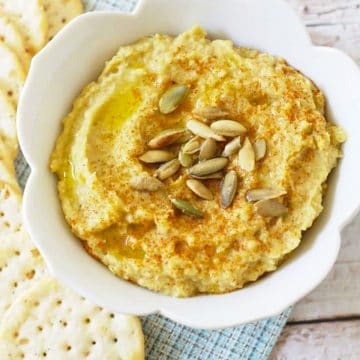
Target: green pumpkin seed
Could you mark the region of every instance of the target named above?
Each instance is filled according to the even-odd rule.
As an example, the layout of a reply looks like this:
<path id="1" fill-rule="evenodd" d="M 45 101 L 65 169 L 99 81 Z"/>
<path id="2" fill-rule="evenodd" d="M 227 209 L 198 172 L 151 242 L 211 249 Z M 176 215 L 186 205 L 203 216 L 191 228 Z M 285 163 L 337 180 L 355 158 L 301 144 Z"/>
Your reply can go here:
<path id="1" fill-rule="evenodd" d="M 203 176 L 198 176 L 191 174 L 189 174 L 192 178 L 200 180 L 215 179 L 221 179 L 223 178 L 223 174 L 220 170 L 219 172 L 215 172 L 215 173 Z"/>
<path id="2" fill-rule="evenodd" d="M 230 170 L 225 176 L 221 184 L 221 205 L 224 209 L 230 206 L 232 203 L 236 193 L 238 185 L 238 178 L 237 174 L 234 170 Z"/>
<path id="3" fill-rule="evenodd" d="M 189 154 L 184 152 L 183 149 L 181 149 L 178 156 L 178 159 L 181 165 L 182 166 L 186 168 L 190 167 L 192 166 L 194 161 L 193 157 Z"/>
<path id="4" fill-rule="evenodd" d="M 247 190 L 246 197 L 247 201 L 251 202 L 265 200 L 277 198 L 286 194 L 286 191 L 280 189 L 266 188 L 258 188 L 256 189 L 252 189 L 248 191 Z"/>
<path id="5" fill-rule="evenodd" d="M 230 120 L 220 120 L 213 122 L 211 125 L 211 129 L 217 133 L 217 134 L 230 137 L 233 137 L 245 134 L 247 130 L 243 125 L 236 121 Z"/>
<path id="6" fill-rule="evenodd" d="M 189 216 L 197 218 L 203 218 L 203 212 L 199 209 L 197 208 L 187 201 L 178 199 L 170 199 L 171 203 L 179 210 L 183 213 Z"/>
<path id="7" fill-rule="evenodd" d="M 220 135 L 215 133 L 210 127 L 202 122 L 198 121 L 199 120 L 190 119 L 187 123 L 186 125 L 189 130 L 194 134 L 203 138 L 212 138 L 217 141 L 225 141 L 224 137 Z"/>
<path id="8" fill-rule="evenodd" d="M 149 141 L 148 146 L 151 148 L 156 149 L 164 147 L 170 145 L 174 143 L 184 135 L 186 131 L 185 129 L 168 129 L 161 132 Z"/>
<path id="9" fill-rule="evenodd" d="M 149 163 L 159 163 L 168 161 L 173 159 L 177 156 L 171 152 L 162 150 L 150 150 L 146 152 L 141 156 L 139 158 L 142 162 Z"/>
<path id="10" fill-rule="evenodd" d="M 182 103 L 187 95 L 188 91 L 188 86 L 186 85 L 177 84 L 172 86 L 161 96 L 159 103 L 159 108 L 160 112 L 164 114 L 168 114 L 176 110 L 178 106 Z"/>
<path id="11" fill-rule="evenodd" d="M 259 139 L 255 141 L 254 145 L 255 157 L 256 161 L 260 160 L 265 157 L 266 153 L 267 147 L 266 143 L 264 139 Z"/>
<path id="12" fill-rule="evenodd" d="M 187 154 L 194 154 L 200 150 L 201 146 L 201 145 L 203 141 L 199 136 L 195 136 L 186 143 L 183 148 L 183 152 Z"/>
<path id="13" fill-rule="evenodd" d="M 261 216 L 266 217 L 280 217 L 286 214 L 288 210 L 287 207 L 278 201 L 274 199 L 266 199 L 268 200 L 263 200 L 259 201 L 254 204 L 256 212 Z"/>
<path id="14" fill-rule="evenodd" d="M 217 144 L 215 140 L 211 138 L 208 138 L 202 143 L 199 154 L 199 160 L 201 161 L 210 159 L 216 156 L 217 152 Z"/>
<path id="15" fill-rule="evenodd" d="M 226 158 L 219 157 L 201 162 L 191 167 L 189 170 L 190 175 L 201 176 L 205 176 L 219 171 L 223 169 L 228 163 L 228 159 Z"/>
<path id="16" fill-rule="evenodd" d="M 151 176 L 147 175 L 140 175 L 132 178 L 129 183 L 132 188 L 136 190 L 152 192 L 157 191 L 163 187 L 164 185 L 161 181 Z"/>
<path id="17" fill-rule="evenodd" d="M 227 144 L 226 145 L 221 155 L 221 156 L 225 157 L 229 157 L 236 153 L 239 150 L 241 146 L 241 138 L 239 137 L 235 137 L 234 139 Z"/>
<path id="18" fill-rule="evenodd" d="M 227 117 L 228 113 L 222 109 L 216 106 L 206 106 L 201 108 L 193 110 L 194 115 L 195 115 L 209 121 L 217 119 Z"/>
<path id="19" fill-rule="evenodd" d="M 251 143 L 249 139 L 247 137 L 244 142 L 243 146 L 240 150 L 238 156 L 239 164 L 242 169 L 246 171 L 253 171 L 255 168 L 255 154 Z"/>
<path id="20" fill-rule="evenodd" d="M 178 159 L 174 159 L 170 161 L 163 164 L 157 169 L 156 173 L 156 177 L 161 180 L 164 180 L 170 177 L 176 173 L 179 169 L 181 165 Z"/>
<path id="21" fill-rule="evenodd" d="M 204 184 L 197 180 L 193 179 L 190 179 L 186 181 L 186 184 L 191 191 L 201 198 L 207 200 L 211 200 L 213 199 L 213 195 L 212 193 Z"/>

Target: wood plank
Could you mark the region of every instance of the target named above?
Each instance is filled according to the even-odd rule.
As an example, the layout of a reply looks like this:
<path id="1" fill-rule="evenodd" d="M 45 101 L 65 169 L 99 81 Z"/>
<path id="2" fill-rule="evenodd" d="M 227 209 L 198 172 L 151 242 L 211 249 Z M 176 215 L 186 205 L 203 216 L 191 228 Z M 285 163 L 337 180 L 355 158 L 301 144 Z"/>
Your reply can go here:
<path id="1" fill-rule="evenodd" d="M 360 214 L 342 233 L 342 247 L 336 264 L 331 272 L 322 284 L 294 307 L 290 321 L 295 321 L 338 318 L 352 316 L 360 316 L 360 282 L 353 280 L 358 278 L 360 273 Z M 336 47 L 346 52 L 360 64 L 360 0 L 289 0 L 290 4 L 294 7 L 303 19 L 315 44 Z"/>
<path id="2" fill-rule="evenodd" d="M 360 281 L 355 281 L 359 278 L 360 272 L 360 241 L 359 237 L 360 231 L 360 215 L 352 224 L 346 227 L 342 233 L 342 245 L 338 260 L 333 269 L 323 283 L 316 289 L 301 301 L 296 304 L 289 320 L 294 321 L 336 318 L 360 315 Z"/>
<path id="3" fill-rule="evenodd" d="M 343 360 L 356 360 L 360 359 L 360 320 L 355 321 L 344 321 L 323 323 L 313 324 L 289 325 L 285 328 L 271 354 L 270 360 Z"/>
<path id="4" fill-rule="evenodd" d="M 360 64 L 360 0 L 289 0 L 288 1 L 300 15 L 307 26 L 314 43 L 320 45 L 336 47 L 348 53 L 356 61 Z"/>

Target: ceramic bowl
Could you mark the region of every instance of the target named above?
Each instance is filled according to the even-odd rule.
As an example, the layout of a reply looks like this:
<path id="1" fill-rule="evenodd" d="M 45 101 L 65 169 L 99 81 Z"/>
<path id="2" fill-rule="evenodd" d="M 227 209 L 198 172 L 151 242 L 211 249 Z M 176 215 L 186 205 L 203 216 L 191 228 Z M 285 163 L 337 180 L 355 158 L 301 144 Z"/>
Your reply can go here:
<path id="1" fill-rule="evenodd" d="M 215 0 L 142 0 L 133 13 L 109 12 L 96 12 L 84 14 L 72 22 L 34 58 L 26 84 L 21 97 L 18 113 L 18 131 L 22 150 L 31 168 L 24 195 L 24 211 L 25 225 L 42 254 L 51 272 L 64 283 L 96 303 L 111 311 L 141 315 L 158 312 L 180 323 L 199 328 L 220 328 L 246 323 L 275 315 L 305 296 L 323 280 L 334 263 L 340 246 L 340 230 L 360 206 L 360 174 L 359 165 L 360 143 L 360 73 L 356 65 L 348 56 L 337 50 L 313 45 L 304 26 L 285 1 L 279 0 L 226 0 L 220 2 Z M 97 78 L 107 60 L 114 55 L 119 46 L 131 43 L 144 36 L 158 32 L 176 35 L 192 27 L 198 23 L 214 38 L 232 39 L 236 45 L 259 49 L 285 58 L 290 64 L 315 81 L 327 98 L 328 118 L 344 127 L 349 135 L 344 148 L 344 157 L 336 171 L 330 177 L 324 212 L 311 229 L 305 233 L 301 245 L 279 269 L 243 289 L 222 295 L 205 295 L 181 299 L 173 298 L 152 292 L 116 277 L 104 266 L 89 256 L 69 230 L 62 213 L 56 187 L 56 178 L 49 170 L 49 157 L 62 127 L 61 120 L 69 112 L 73 100 L 87 83 Z"/>

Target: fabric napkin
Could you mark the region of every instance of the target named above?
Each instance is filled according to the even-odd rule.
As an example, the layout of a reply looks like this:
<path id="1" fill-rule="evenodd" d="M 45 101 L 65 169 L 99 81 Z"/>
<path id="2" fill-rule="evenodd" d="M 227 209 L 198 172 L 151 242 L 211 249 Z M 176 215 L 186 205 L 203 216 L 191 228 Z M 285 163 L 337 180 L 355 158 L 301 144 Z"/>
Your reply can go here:
<path id="1" fill-rule="evenodd" d="M 163 360 L 167 359 L 182 360 L 188 359 L 195 360 L 262 360 L 268 358 L 274 345 L 286 322 L 291 310 L 289 309 L 280 315 L 269 319 L 249 324 L 217 331 L 200 330 L 194 329 L 181 325 L 158 314 L 142 317 L 143 330 L 145 336 L 146 360 Z M 136 5 L 137 0 L 83 0 L 86 11 L 111 10 L 132 11 Z M 29 167 L 20 153 L 16 161 L 16 168 L 20 184 L 24 186 L 29 173 Z"/>

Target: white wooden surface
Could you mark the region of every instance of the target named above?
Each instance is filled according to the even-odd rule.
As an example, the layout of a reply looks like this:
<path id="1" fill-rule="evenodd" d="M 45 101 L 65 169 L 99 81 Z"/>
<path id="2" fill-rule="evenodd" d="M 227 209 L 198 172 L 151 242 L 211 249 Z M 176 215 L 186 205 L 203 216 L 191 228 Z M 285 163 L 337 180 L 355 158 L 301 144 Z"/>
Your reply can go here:
<path id="1" fill-rule="evenodd" d="M 336 264 L 324 282 L 315 290 L 295 306 L 292 314 L 271 356 L 271 360 L 331 360 L 335 359 L 348 360 L 360 360 L 360 213 L 352 223 L 342 232 L 342 247 Z M 336 47 L 345 51 L 360 65 L 360 0 L 288 0 L 303 19 L 315 44 Z"/>

